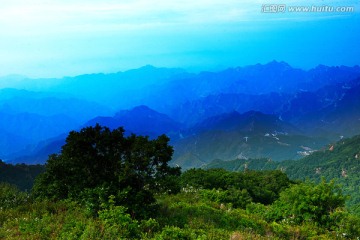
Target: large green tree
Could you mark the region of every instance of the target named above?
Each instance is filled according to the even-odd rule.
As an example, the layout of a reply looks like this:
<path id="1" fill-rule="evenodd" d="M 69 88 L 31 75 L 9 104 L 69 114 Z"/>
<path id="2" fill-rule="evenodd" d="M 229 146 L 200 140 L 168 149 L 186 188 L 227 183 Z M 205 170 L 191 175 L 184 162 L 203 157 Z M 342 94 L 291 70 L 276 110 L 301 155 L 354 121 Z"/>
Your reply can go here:
<path id="1" fill-rule="evenodd" d="M 78 132 L 74 131 L 70 132 L 60 154 L 50 155 L 46 165 L 46 171 L 37 178 L 33 191 L 35 196 L 56 199 L 70 199 L 85 201 L 98 206 L 112 195 L 115 196 L 116 203 L 127 206 L 132 211 L 136 212 L 154 202 L 154 194 L 166 191 L 176 191 L 173 185 L 166 184 L 174 177 L 180 175 L 180 169 L 171 167 L 167 164 L 171 159 L 173 152 L 172 147 L 168 145 L 169 138 L 164 135 L 152 140 L 147 137 L 133 135 L 125 136 L 123 127 L 113 130 L 97 125 L 93 127 L 87 127 Z"/>

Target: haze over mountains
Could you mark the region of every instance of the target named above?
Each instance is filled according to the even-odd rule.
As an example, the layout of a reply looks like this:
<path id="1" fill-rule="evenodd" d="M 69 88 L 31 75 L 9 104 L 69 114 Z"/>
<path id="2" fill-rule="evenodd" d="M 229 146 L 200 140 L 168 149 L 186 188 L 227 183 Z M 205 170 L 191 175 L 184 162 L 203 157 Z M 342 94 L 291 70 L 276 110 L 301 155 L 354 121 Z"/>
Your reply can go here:
<path id="1" fill-rule="evenodd" d="M 316 149 L 343 136 L 352 136 L 360 133 L 360 67 L 329 67 L 321 65 L 308 71 L 294 68 L 283 62 L 274 61 L 264 65 L 259 64 L 245 67 L 231 68 L 217 72 L 189 73 L 181 69 L 156 68 L 151 66 L 112 74 L 91 74 L 59 79 L 30 79 L 12 76 L 0 78 L 0 147 L 0 159 L 11 162 L 44 163 L 48 154 L 58 152 L 68 132 L 99 123 L 114 129 L 123 125 L 126 131 L 154 137 L 163 133 L 170 137 L 175 150 L 173 162 L 186 168 L 200 166 L 216 159 L 228 160 L 238 158 L 266 157 L 275 160 L 295 159 L 306 153 L 306 149 Z"/>

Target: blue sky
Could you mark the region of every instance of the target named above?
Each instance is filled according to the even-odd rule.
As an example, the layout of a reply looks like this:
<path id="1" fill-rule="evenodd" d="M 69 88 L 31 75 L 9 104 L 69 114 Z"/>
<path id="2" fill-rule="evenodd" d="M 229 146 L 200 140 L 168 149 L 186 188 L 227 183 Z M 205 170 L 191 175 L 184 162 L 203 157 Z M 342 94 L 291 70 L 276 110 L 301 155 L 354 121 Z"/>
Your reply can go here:
<path id="1" fill-rule="evenodd" d="M 360 16 L 360 1 L 312 0 L 292 0 L 288 1 L 256 0 L 215 0 L 211 1 L 199 0 L 168 1 L 164 0 L 50 0 L 13 0 L 0 3 L 0 76 L 19 74 L 34 77 L 59 77 L 98 72 L 117 72 L 149 64 L 161 67 L 180 67 L 192 70 L 212 70 L 228 67 L 264 63 L 274 60 L 285 61 L 295 67 L 310 68 L 319 64 L 332 65 L 353 65 L 360 64 Z M 332 7 L 347 6 L 354 7 L 352 12 L 290 12 L 288 8 L 292 6 L 328 6 Z M 286 11 L 279 13 L 262 13 L 263 6 L 280 2 L 286 5 Z"/>

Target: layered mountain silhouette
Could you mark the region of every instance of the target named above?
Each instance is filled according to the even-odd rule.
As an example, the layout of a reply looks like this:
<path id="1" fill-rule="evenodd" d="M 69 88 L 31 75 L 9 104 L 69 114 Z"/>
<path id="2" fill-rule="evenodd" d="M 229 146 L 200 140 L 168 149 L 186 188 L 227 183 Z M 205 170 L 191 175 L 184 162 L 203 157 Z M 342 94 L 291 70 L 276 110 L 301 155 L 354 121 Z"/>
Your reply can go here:
<path id="1" fill-rule="evenodd" d="M 347 136 L 351 136 L 359 132 L 360 122 L 360 79 L 355 79 L 354 81 L 327 86 L 315 92 L 304 92 L 296 94 L 287 104 L 285 104 L 281 115 L 283 119 L 286 119 L 299 126 L 308 132 L 316 133 L 324 135 L 326 133 Z"/>
<path id="2" fill-rule="evenodd" d="M 181 128 L 181 124 L 178 123 L 166 115 L 155 111 L 146 106 L 142 105 L 129 110 L 123 110 L 118 112 L 112 117 L 97 117 L 91 120 L 84 125 L 87 126 L 95 126 L 97 123 L 103 126 L 107 126 L 111 129 L 115 129 L 120 127 L 124 127 L 127 133 L 133 133 L 141 135 L 146 135 L 154 138 L 162 134 L 167 134 L 173 136 L 177 136 Z"/>
<path id="3" fill-rule="evenodd" d="M 197 124 L 192 128 L 191 128 L 193 132 L 199 133 L 205 131 L 212 130 L 216 131 L 220 130 L 225 131 L 230 131 L 245 132 L 250 133 L 253 135 L 260 134 L 262 135 L 266 133 L 273 132 L 281 132 L 285 134 L 289 132 L 294 133 L 299 131 L 296 128 L 285 122 L 284 122 L 274 115 L 264 114 L 260 112 L 255 111 L 251 111 L 241 114 L 236 111 L 231 112 L 223 114 L 217 116 L 211 117 Z"/>
<path id="4" fill-rule="evenodd" d="M 123 126 L 127 135 L 134 133 L 135 134 L 149 136 L 150 138 L 154 138 L 165 133 L 173 139 L 179 138 L 181 125 L 170 118 L 167 115 L 159 113 L 145 106 L 138 106 L 129 110 L 124 110 L 117 112 L 113 117 L 97 117 L 90 120 L 81 126 L 78 127 L 74 130 L 79 130 L 83 127 L 95 126 L 97 124 L 108 127 L 111 129 L 116 129 Z M 19 154 L 14 154 L 15 158 L 11 159 L 11 162 L 44 163 L 48 156 L 53 153 L 59 153 L 64 142 L 65 144 L 66 134 L 61 135 L 46 141 L 42 141 L 37 145 L 35 149 L 31 151 L 27 150 L 23 151 Z M 27 151 L 28 155 L 25 155 Z"/>
<path id="5" fill-rule="evenodd" d="M 175 151 L 173 162 L 186 168 L 201 165 L 218 158 L 225 160 L 237 158 L 264 157 L 275 160 L 296 159 L 304 148 L 316 149 L 329 142 L 360 133 L 360 67 L 330 67 L 321 65 L 308 71 L 291 67 L 287 63 L 274 61 L 269 63 L 228 69 L 216 72 L 189 73 L 181 69 L 156 68 L 151 65 L 129 71 L 110 74 L 90 74 L 59 79 L 29 79 L 25 77 L 13 77 L 13 82 L 0 77 L 0 125 L 0 159 L 15 162 L 45 162 L 48 154 L 59 152 L 68 132 L 98 123 L 111 128 L 124 127 L 127 132 L 155 137 L 161 134 L 168 134 Z"/>
<path id="6" fill-rule="evenodd" d="M 322 146 L 326 143 L 325 139 L 306 136 L 300 130 L 288 123 L 281 120 L 275 115 L 264 114 L 260 112 L 251 111 L 243 114 L 237 112 L 233 112 L 209 118 L 190 129 L 189 137 L 180 140 L 175 143 L 175 151 L 174 162 L 186 168 L 191 167 L 199 167 L 215 159 L 229 160 L 238 158 L 241 159 L 267 157 L 276 160 L 297 159 L 301 157 L 299 153 L 305 145 L 307 148 L 316 149 Z"/>

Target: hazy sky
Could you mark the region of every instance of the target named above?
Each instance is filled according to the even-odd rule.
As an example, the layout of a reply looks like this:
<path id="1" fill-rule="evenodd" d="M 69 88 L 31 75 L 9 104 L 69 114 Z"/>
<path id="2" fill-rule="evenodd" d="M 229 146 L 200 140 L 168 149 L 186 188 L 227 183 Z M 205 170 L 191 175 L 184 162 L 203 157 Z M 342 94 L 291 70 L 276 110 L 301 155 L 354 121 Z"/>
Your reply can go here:
<path id="1" fill-rule="evenodd" d="M 181 67 L 193 70 L 222 68 L 268 62 L 274 60 L 285 61 L 295 67 L 308 68 L 321 64 L 332 65 L 351 65 L 360 64 L 360 1 L 312 0 L 280 0 L 244 0 L 185 0 L 181 1 L 159 0 L 47 0 L 0 0 L 0 76 L 11 74 L 19 74 L 34 77 L 52 77 L 71 76 L 84 73 L 105 72 L 116 72 L 149 64 L 161 67 Z M 318 12 L 290 12 L 292 6 L 317 7 L 333 7 L 333 13 L 324 8 Z M 280 2 L 286 5 L 284 11 L 275 13 L 271 5 Z M 352 7 L 353 11 L 344 12 L 344 8 L 336 9 L 345 6 Z"/>

